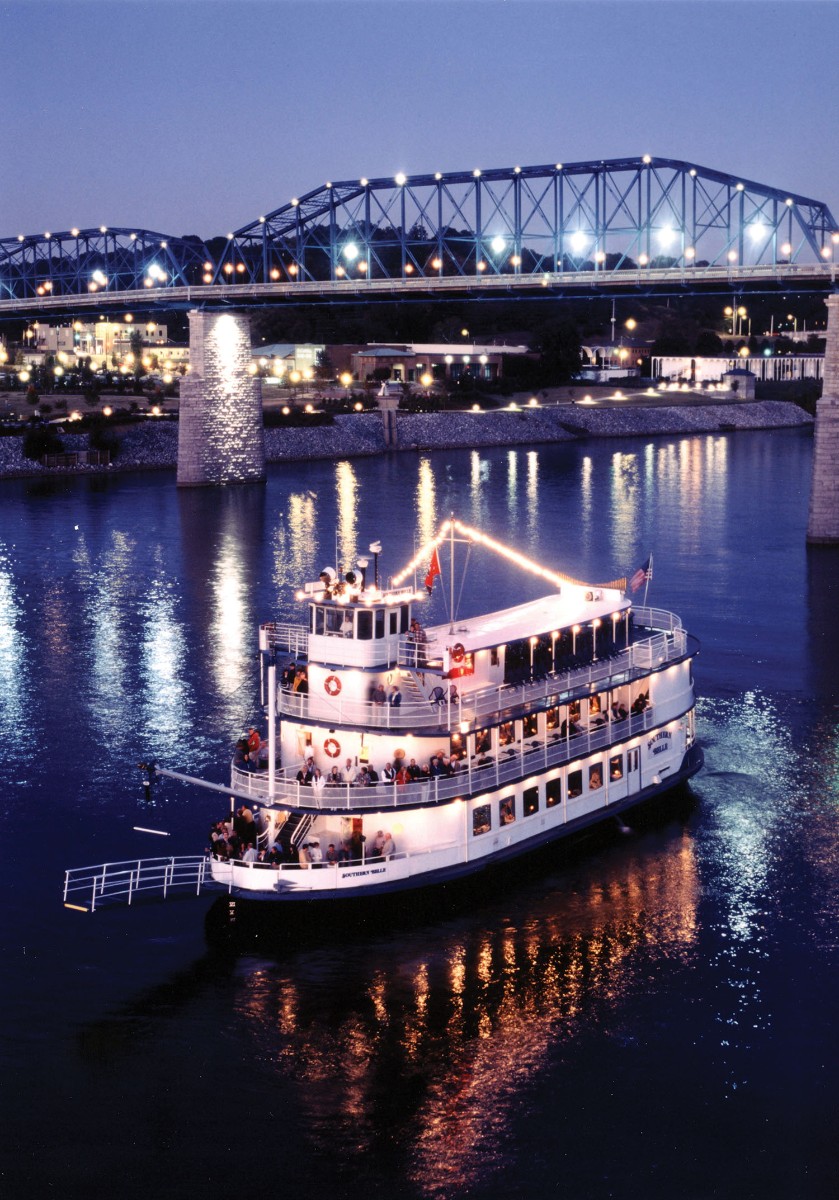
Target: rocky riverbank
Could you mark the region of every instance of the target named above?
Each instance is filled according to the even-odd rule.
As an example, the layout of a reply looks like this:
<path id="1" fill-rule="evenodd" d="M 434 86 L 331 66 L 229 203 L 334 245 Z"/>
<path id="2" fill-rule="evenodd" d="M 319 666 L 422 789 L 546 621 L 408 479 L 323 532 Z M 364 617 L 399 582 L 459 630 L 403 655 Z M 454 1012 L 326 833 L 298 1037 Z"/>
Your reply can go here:
<path id="1" fill-rule="evenodd" d="M 530 409 L 398 415 L 399 451 L 523 445 L 588 438 L 658 436 L 796 427 L 813 424 L 811 417 L 795 405 L 774 400 L 696 406 L 590 406 L 583 403 Z M 22 457 L 22 436 L 0 437 L 0 478 L 174 468 L 177 462 L 177 423 L 149 420 L 146 424 L 130 426 L 118 431 L 121 445 L 119 457 L 111 467 L 45 468 Z M 378 412 L 337 416 L 333 425 L 308 428 L 265 429 L 266 458 L 271 462 L 368 456 L 385 452 L 383 424 Z M 67 452 L 87 449 L 87 435 L 67 433 L 62 439 Z"/>

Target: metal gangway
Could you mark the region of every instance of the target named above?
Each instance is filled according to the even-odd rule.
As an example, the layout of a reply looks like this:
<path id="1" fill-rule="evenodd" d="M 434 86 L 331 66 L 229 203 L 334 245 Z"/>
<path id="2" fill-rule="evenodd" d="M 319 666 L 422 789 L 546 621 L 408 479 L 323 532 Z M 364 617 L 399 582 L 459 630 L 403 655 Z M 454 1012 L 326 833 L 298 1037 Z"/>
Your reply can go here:
<path id="1" fill-rule="evenodd" d="M 166 899 L 174 892 L 182 893 L 188 889 L 199 895 L 204 887 L 212 882 L 208 855 L 197 855 L 133 860 L 86 867 L 68 869 L 65 873 L 63 899 L 66 908 L 92 912 L 103 905 L 116 904 L 131 904 L 138 898 Z"/>

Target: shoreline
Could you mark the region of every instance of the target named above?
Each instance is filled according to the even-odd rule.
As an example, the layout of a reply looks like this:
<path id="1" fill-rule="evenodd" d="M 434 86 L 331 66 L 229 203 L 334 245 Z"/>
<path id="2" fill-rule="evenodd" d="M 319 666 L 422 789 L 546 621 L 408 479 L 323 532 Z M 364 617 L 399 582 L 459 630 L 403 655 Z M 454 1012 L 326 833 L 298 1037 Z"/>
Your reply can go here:
<path id="1" fill-rule="evenodd" d="M 579 403 L 517 410 L 463 411 L 397 415 L 398 445 L 389 449 L 385 444 L 383 423 L 379 413 L 341 414 L 332 425 L 305 428 L 264 429 L 266 463 L 376 456 L 380 454 L 547 444 L 605 438 L 674 436 L 707 433 L 728 433 L 813 426 L 815 420 L 796 405 L 785 401 L 739 401 L 701 405 L 608 406 Z M 172 421 L 115 428 L 121 443 L 119 459 L 109 466 L 44 467 L 22 457 L 22 434 L 0 438 L 0 480 L 88 475 L 111 475 L 130 471 L 175 470 L 177 465 L 178 425 Z M 87 433 L 66 433 L 63 438 L 67 452 L 87 449 Z"/>

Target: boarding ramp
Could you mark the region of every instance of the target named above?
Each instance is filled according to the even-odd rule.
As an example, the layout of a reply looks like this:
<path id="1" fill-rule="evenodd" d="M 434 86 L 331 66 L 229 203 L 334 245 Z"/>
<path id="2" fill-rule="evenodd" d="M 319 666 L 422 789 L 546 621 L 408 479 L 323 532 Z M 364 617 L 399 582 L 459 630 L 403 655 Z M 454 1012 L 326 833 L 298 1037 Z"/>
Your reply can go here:
<path id="1" fill-rule="evenodd" d="M 105 905 L 120 904 L 130 905 L 137 899 L 167 899 L 174 893 L 182 895 L 190 891 L 197 895 L 212 882 L 208 856 L 198 855 L 134 860 L 70 869 L 65 872 L 63 899 L 65 907 L 92 912 Z"/>

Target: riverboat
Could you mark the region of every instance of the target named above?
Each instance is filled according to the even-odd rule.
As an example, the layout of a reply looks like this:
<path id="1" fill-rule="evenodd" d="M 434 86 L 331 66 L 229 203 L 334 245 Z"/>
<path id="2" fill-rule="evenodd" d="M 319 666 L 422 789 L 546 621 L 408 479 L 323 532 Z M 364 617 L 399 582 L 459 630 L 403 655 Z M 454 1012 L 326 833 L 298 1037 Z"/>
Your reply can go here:
<path id="1" fill-rule="evenodd" d="M 227 785 L 202 784 L 230 796 L 230 817 L 217 823 L 213 848 L 191 860 L 149 860 L 67 874 L 65 904 L 92 885 L 92 907 L 109 898 L 183 884 L 221 890 L 240 900 L 316 906 L 407 893 L 474 877 L 664 793 L 695 775 L 704 761 L 695 737 L 695 694 L 692 665 L 699 645 L 673 613 L 635 604 L 625 578 L 592 585 L 549 570 L 452 517 L 399 575 L 379 583 L 379 543 L 349 572 L 327 567 L 296 594 L 306 614 L 302 624 L 267 623 L 259 628 L 261 698 L 268 728 L 258 747 L 239 744 Z M 466 618 L 455 617 L 455 546 L 500 554 L 519 569 L 537 574 L 552 590 L 536 600 Z M 418 617 L 440 573 L 440 557 L 450 557 L 450 620 L 425 627 Z M 149 773 L 201 784 L 178 772 L 148 765 Z"/>

